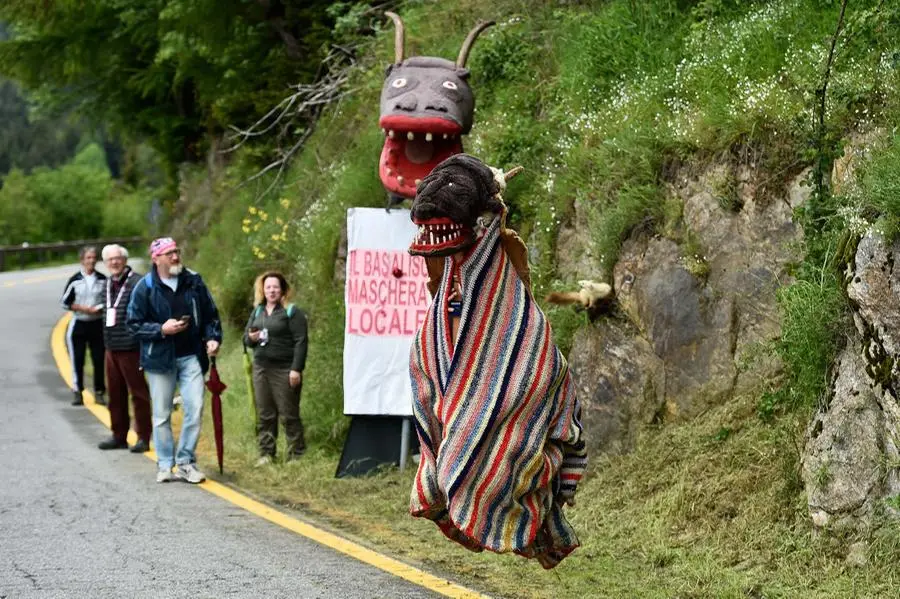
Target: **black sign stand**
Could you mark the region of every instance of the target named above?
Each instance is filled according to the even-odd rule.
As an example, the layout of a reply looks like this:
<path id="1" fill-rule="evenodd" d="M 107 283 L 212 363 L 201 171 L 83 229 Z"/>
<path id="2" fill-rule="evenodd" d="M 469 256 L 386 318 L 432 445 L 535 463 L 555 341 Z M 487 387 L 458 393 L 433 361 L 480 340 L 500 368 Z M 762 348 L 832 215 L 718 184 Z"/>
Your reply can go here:
<path id="1" fill-rule="evenodd" d="M 336 478 L 351 476 L 361 476 L 387 465 L 396 465 L 402 470 L 405 466 L 410 453 L 418 453 L 418 440 L 416 435 L 412 434 L 411 417 L 356 415 L 352 417 L 350 427 L 336 472 Z M 399 437 L 401 442 L 397 443 Z"/>

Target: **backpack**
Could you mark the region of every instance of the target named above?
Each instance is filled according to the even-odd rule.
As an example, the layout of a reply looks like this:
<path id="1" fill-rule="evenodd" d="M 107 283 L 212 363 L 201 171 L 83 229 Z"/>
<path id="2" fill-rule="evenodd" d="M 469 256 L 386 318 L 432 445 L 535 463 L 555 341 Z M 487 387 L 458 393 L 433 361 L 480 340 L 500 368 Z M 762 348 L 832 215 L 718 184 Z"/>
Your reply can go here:
<path id="1" fill-rule="evenodd" d="M 295 311 L 295 306 L 293 303 L 289 303 L 285 308 L 287 313 L 288 318 L 292 317 Z M 264 306 L 260 304 L 255 309 L 252 316 L 254 320 L 262 313 Z"/>
<path id="2" fill-rule="evenodd" d="M 294 303 L 289 303 L 285 308 L 289 319 L 291 318 L 295 312 L 296 309 Z M 261 314 L 264 307 L 263 305 L 258 305 L 252 312 L 252 320 L 254 320 Z M 244 344 L 242 340 L 244 354 L 248 354 L 248 348 L 246 344 Z"/>

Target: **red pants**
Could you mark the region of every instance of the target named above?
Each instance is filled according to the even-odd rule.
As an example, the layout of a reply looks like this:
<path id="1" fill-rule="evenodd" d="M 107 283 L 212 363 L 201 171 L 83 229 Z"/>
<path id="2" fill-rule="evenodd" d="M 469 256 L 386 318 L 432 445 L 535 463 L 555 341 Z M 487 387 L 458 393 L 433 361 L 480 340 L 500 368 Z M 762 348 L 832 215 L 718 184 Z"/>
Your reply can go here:
<path id="1" fill-rule="evenodd" d="M 105 351 L 105 363 L 108 382 L 108 405 L 113 435 L 116 440 L 125 442 L 129 428 L 128 396 L 130 392 L 134 406 L 135 430 L 139 438 L 149 443 L 151 439 L 152 426 L 151 421 L 151 406 L 148 386 L 139 365 L 139 351 Z"/>

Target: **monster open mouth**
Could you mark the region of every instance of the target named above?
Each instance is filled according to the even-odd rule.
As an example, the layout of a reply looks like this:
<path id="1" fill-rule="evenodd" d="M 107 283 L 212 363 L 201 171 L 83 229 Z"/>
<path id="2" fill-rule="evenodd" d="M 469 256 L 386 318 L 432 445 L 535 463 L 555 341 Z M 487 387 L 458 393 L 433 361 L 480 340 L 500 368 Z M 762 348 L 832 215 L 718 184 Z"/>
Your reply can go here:
<path id="1" fill-rule="evenodd" d="M 442 217 L 425 220 L 412 219 L 418 228 L 417 234 L 410 246 L 409 251 L 413 255 L 432 256 L 447 256 L 467 248 L 475 239 L 475 233 L 470 227 L 457 223 L 446 217 Z"/>
<path id="2" fill-rule="evenodd" d="M 384 187 L 394 194 L 408 198 L 415 197 L 417 184 L 429 174 L 435 166 L 447 158 L 463 151 L 460 135 L 461 127 L 454 121 L 439 117 L 415 117 L 403 115 L 388 115 L 380 118 L 380 125 L 386 137 L 379 164 L 379 175 Z"/>

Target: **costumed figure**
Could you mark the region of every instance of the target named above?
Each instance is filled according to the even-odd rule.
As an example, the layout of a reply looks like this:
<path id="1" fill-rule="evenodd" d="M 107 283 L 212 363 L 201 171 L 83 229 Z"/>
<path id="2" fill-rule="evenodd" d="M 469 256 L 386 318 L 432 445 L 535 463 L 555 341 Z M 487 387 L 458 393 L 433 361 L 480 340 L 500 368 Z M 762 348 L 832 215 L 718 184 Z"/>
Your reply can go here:
<path id="1" fill-rule="evenodd" d="M 411 495 L 411 514 L 433 520 L 447 537 L 475 551 L 513 552 L 539 561 L 544 568 L 552 568 L 580 544 L 562 509 L 564 504 L 574 505 L 575 491 L 587 464 L 578 403 L 566 360 L 553 343 L 550 325 L 531 295 L 526 246 L 515 232 L 505 227 L 506 207 L 500 195 L 508 176 L 465 154 L 457 154 L 441 163 L 421 182 L 410 213 L 418 231 L 409 252 L 426 258 L 433 301 L 412 346 L 410 369 L 413 393 L 413 410 L 421 448 L 419 467 Z"/>
<path id="2" fill-rule="evenodd" d="M 381 95 L 379 125 L 386 136 L 379 163 L 379 175 L 383 185 L 395 202 L 415 197 L 417 184 L 439 163 L 450 156 L 463 151 L 460 135 L 470 133 L 474 112 L 474 96 L 468 83 L 469 71 L 465 67 L 469 52 L 479 34 L 494 22 L 480 22 L 471 31 L 463 43 L 456 62 L 436 57 L 411 57 L 404 60 L 404 26 L 399 16 L 391 12 L 385 12 L 395 23 L 395 63 L 388 67 Z"/>

